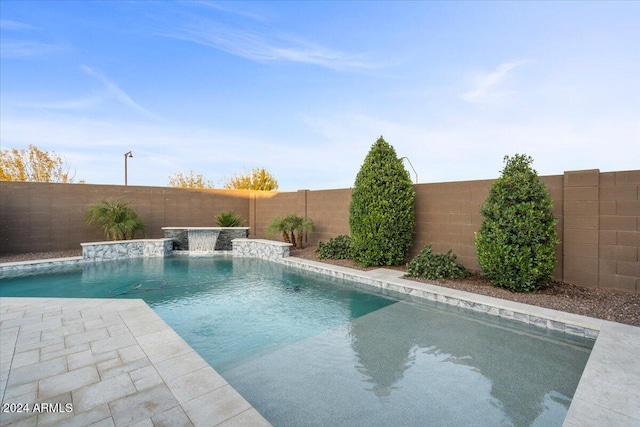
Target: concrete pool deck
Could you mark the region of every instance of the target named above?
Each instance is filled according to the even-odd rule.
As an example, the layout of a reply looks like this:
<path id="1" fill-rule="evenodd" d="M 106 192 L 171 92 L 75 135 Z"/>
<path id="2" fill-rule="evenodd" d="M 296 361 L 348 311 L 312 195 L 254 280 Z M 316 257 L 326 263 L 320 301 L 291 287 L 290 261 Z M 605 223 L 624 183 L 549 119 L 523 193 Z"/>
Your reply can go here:
<path id="1" fill-rule="evenodd" d="M 0 425 L 33 426 L 62 425 L 192 425 L 199 426 L 268 425 L 270 424 L 141 300 L 50 298 L 0 298 L 0 391 L 4 408 L 7 403 L 29 404 L 29 412 L 0 412 Z M 362 271 L 289 257 L 280 260 L 286 265 L 359 282 L 363 285 L 406 294 L 408 299 L 425 299 L 467 308 L 585 338 L 597 338 L 564 423 L 566 427 L 640 425 L 640 328 L 402 279 L 399 271 L 384 269 Z M 33 413 L 34 403 L 48 403 L 50 412 Z M 65 412 L 67 402 L 72 404 L 73 412 Z"/>
<path id="2" fill-rule="evenodd" d="M 217 373 L 142 300 L 51 298 L 0 298 L 0 391 L 2 398 L 1 426 L 192 426 L 270 426 L 268 422 Z"/>

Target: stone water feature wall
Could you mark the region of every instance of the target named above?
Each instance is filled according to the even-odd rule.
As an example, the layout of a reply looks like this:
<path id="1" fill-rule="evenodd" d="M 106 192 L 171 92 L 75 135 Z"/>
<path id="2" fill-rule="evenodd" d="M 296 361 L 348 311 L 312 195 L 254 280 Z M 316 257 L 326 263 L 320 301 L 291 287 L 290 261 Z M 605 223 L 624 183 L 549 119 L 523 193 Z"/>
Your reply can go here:
<path id="1" fill-rule="evenodd" d="M 146 239 L 122 241 L 82 243 L 83 257 L 84 261 L 93 261 L 142 257 L 166 257 L 172 254 L 173 239 Z"/>
<path id="2" fill-rule="evenodd" d="M 219 232 L 215 246 L 215 251 L 232 251 L 232 240 L 239 238 L 247 238 L 249 235 L 249 227 L 203 227 L 198 229 L 218 230 Z M 189 251 L 188 232 L 189 229 L 197 229 L 194 227 L 163 227 L 164 237 L 169 238 L 173 240 L 173 249 L 177 251 Z"/>
<path id="3" fill-rule="evenodd" d="M 289 257 L 290 253 L 289 249 L 292 245 L 288 243 L 259 239 L 251 239 L 239 238 L 232 241 L 233 246 L 232 255 L 235 257 L 253 257 L 277 262 L 281 261 L 283 257 Z"/>
<path id="4" fill-rule="evenodd" d="M 231 251 L 233 247 L 232 241 L 235 239 L 248 238 L 249 234 L 249 227 L 234 227 L 230 228 L 222 228 L 218 237 L 216 245 L 215 250 Z"/>

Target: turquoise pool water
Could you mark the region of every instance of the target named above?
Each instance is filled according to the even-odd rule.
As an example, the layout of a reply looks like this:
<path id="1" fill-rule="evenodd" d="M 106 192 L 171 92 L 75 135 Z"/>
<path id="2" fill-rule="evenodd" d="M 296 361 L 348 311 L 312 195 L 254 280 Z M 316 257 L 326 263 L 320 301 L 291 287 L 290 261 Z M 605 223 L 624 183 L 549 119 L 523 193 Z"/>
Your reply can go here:
<path id="1" fill-rule="evenodd" d="M 251 259 L 173 257 L 165 259 L 141 259 L 90 264 L 71 269 L 0 279 L 0 296 L 97 297 L 142 298 L 275 426 L 331 425 L 366 426 L 430 425 L 545 426 L 561 425 L 587 360 L 592 342 L 569 339 L 512 322 L 436 303 L 415 304 L 404 301 L 402 295 L 381 295 L 359 289 L 352 283 L 311 274 L 266 261 Z"/>

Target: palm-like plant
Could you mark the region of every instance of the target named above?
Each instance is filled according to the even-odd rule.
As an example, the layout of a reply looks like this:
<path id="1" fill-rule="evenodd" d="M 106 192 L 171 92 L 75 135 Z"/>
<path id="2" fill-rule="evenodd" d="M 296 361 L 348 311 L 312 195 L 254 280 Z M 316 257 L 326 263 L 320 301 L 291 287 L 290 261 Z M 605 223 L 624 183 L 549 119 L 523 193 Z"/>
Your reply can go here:
<path id="1" fill-rule="evenodd" d="M 282 233 L 282 238 L 285 243 L 291 243 L 291 240 L 289 236 L 289 225 L 285 218 L 279 217 L 275 217 L 267 226 L 265 231 L 266 237 L 271 237 L 278 233 Z"/>
<path id="2" fill-rule="evenodd" d="M 215 217 L 216 224 L 220 227 L 240 227 L 244 224 L 244 220 L 241 216 L 236 214 L 232 210 L 227 212 L 222 212 Z"/>
<path id="3" fill-rule="evenodd" d="M 285 217 L 289 224 L 293 247 L 302 248 L 303 246 L 303 239 L 305 234 L 308 235 L 315 231 L 315 227 L 312 220 L 298 216 L 298 215 L 293 214 Z"/>
<path id="4" fill-rule="evenodd" d="M 309 235 L 316 229 L 311 219 L 301 217 L 295 214 L 292 214 L 285 217 L 276 217 L 271 221 L 267 227 L 266 232 L 267 237 L 270 237 L 278 233 L 282 233 L 283 241 L 287 243 L 291 243 L 295 248 L 302 248 L 304 236 L 305 234 Z"/>
<path id="5" fill-rule="evenodd" d="M 135 234 L 139 232 L 144 234 L 146 228 L 142 219 L 127 203 L 119 200 L 104 200 L 99 203 L 90 205 L 86 221 L 87 225 L 96 224 L 102 231 L 107 239 L 116 240 L 129 240 L 134 238 Z"/>

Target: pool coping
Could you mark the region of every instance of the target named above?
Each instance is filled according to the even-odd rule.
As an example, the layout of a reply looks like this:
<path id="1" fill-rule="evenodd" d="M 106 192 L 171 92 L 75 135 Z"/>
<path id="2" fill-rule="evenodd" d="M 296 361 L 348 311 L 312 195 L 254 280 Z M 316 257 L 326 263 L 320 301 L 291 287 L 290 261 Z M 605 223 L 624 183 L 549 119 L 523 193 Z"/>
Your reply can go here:
<path id="1" fill-rule="evenodd" d="M 596 340 L 564 421 L 562 427 L 600 427 L 604 425 L 620 426 L 627 425 L 640 425 L 640 364 L 637 356 L 640 352 L 640 328 L 628 325 L 506 300 L 415 281 L 403 279 L 404 272 L 383 268 L 364 271 L 293 257 L 280 259 L 283 264 L 364 284 L 380 290 L 404 293 L 413 298 L 440 302 L 527 323 L 533 327 L 545 328 Z"/>
<path id="2" fill-rule="evenodd" d="M 288 266 L 357 282 L 385 292 L 389 291 L 407 294 L 409 299 L 436 301 L 514 320 L 538 327 L 595 340 L 592 351 L 575 393 L 563 425 L 567 427 L 613 425 L 640 425 L 640 366 L 635 355 L 640 354 L 640 328 L 608 321 L 461 291 L 431 284 L 402 279 L 403 272 L 384 268 L 364 271 L 293 257 L 284 257 L 277 261 Z M 44 267 L 82 263 L 82 258 L 74 258 L 0 264 L 0 272 L 21 268 L 38 268 L 39 263 Z M 263 425 L 269 425 L 253 407 L 249 414 Z M 124 301 L 139 301 L 155 314 L 142 300 L 101 300 L 115 304 Z M 50 303 L 56 298 L 42 298 Z M 0 301 L 11 300 L 17 298 L 1 298 Z M 172 329 L 167 326 L 175 336 L 182 340 Z M 217 401 L 217 406 L 224 406 L 224 402 Z M 2 382 L 3 390 L 7 382 Z M 33 301 L 41 298 L 28 298 Z M 0 315 L 5 313 L 3 308 Z"/>

